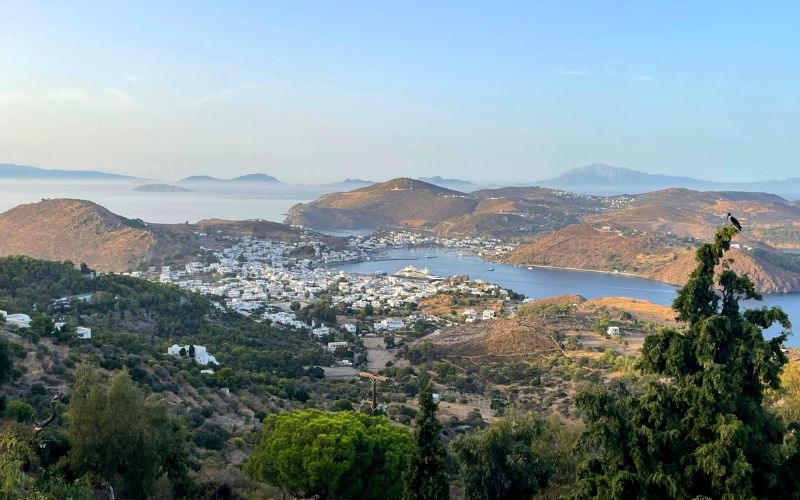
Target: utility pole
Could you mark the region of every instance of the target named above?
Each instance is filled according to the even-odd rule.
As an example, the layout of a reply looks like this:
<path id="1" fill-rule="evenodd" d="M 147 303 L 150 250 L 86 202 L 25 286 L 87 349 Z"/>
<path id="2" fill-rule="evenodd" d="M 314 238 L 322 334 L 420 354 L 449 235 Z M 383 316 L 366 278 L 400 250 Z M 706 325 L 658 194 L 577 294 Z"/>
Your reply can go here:
<path id="1" fill-rule="evenodd" d="M 363 371 L 359 373 L 360 377 L 366 378 L 371 381 L 372 395 L 372 399 L 371 408 L 372 414 L 374 417 L 377 407 L 377 382 L 384 382 L 388 380 L 388 378 L 383 376 L 378 375 L 368 372 Z"/>

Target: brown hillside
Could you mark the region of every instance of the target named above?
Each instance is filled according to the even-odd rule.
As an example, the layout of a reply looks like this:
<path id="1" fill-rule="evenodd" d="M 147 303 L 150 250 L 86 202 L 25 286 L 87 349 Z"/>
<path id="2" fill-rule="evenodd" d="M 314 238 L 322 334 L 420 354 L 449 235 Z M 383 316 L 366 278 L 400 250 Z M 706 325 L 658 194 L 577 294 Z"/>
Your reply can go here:
<path id="1" fill-rule="evenodd" d="M 743 239 L 759 239 L 770 244 L 769 238 L 759 234 L 759 230 L 772 227 L 791 226 L 794 221 L 800 220 L 800 209 L 779 196 L 763 193 L 731 192 L 701 192 L 684 189 L 669 189 L 634 196 L 626 208 L 602 213 L 587 217 L 587 222 L 620 224 L 641 231 L 670 233 L 675 235 L 703 239 L 712 237 L 716 227 L 726 223 L 726 213 L 733 213 L 744 226 Z"/>
<path id="2" fill-rule="evenodd" d="M 91 267 L 104 271 L 122 271 L 134 268 L 147 259 L 157 243 L 157 237 L 144 223 L 121 217 L 92 202 L 72 199 L 50 199 L 35 203 L 18 206 L 0 215 L 0 256 L 21 254 L 48 260 L 71 260 L 76 263 L 85 262 Z"/>
<path id="3" fill-rule="evenodd" d="M 618 297 L 601 298 L 588 301 L 579 295 L 564 295 L 535 301 L 521 306 L 517 315 L 513 317 L 449 327 L 438 334 L 428 336 L 412 342 L 413 348 L 430 343 L 441 357 L 501 357 L 519 355 L 534 355 L 543 356 L 563 352 L 564 340 L 573 338 L 582 346 L 602 349 L 607 348 L 628 352 L 640 349 L 646 334 L 642 323 L 664 326 L 675 326 L 674 313 L 670 308 L 641 300 Z M 627 347 L 596 333 L 594 326 L 603 314 L 619 324 L 628 343 Z"/>
<path id="4" fill-rule="evenodd" d="M 332 229 L 393 227 L 430 227 L 442 221 L 471 213 L 480 201 L 475 197 L 423 182 L 405 178 L 400 178 L 343 193 L 327 194 L 310 203 L 297 205 L 291 208 L 285 221 L 289 224 Z"/>
<path id="5" fill-rule="evenodd" d="M 627 272 L 645 275 L 679 258 L 682 253 L 692 253 L 686 248 L 669 243 L 665 238 L 649 234 L 636 233 L 626 228 L 618 226 L 603 230 L 604 226 L 589 224 L 575 224 L 538 238 L 531 243 L 522 245 L 515 250 L 508 259 L 509 263 L 521 265 L 538 265 L 612 272 Z"/>
<path id="6" fill-rule="evenodd" d="M 601 209 L 604 205 L 600 197 L 591 197 L 541 188 L 509 188 L 480 191 L 476 194 L 466 194 L 410 179 L 401 178 L 343 193 L 326 194 L 311 203 L 295 205 L 288 214 L 286 223 L 319 228 L 364 228 L 397 227 L 420 228 L 434 230 L 438 235 L 451 237 L 470 236 L 508 237 L 527 236 L 560 228 L 578 221 L 581 215 Z"/>
<path id="7" fill-rule="evenodd" d="M 683 285 L 696 265 L 694 248 L 660 233 L 640 233 L 620 225 L 576 224 L 555 232 L 544 235 L 530 243 L 518 247 L 508 258 L 509 263 L 520 265 L 538 265 L 610 272 L 626 272 L 676 285 Z M 753 253 L 733 248 L 727 256 L 735 260 L 731 268 L 740 273 L 748 273 L 758 290 L 766 293 L 800 291 L 800 273 L 792 262 L 782 265 L 772 257 L 780 255 L 773 251 L 758 250 Z"/>

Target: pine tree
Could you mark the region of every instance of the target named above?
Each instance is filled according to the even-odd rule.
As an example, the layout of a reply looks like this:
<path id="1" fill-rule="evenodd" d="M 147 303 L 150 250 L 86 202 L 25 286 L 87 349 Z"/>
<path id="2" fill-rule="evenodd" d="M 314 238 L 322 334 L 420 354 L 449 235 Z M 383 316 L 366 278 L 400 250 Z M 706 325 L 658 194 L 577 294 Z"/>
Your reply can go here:
<path id="1" fill-rule="evenodd" d="M 449 485 L 447 475 L 447 460 L 445 448 L 439 437 L 442 427 L 436 417 L 437 405 L 434 401 L 430 384 L 419 394 L 419 412 L 415 420 L 414 439 L 414 444 L 409 461 L 409 466 L 404 475 L 405 489 L 404 499 L 409 500 L 437 500 L 449 498 Z"/>
<path id="2" fill-rule="evenodd" d="M 713 241 L 700 246 L 697 251 L 697 266 L 673 303 L 678 320 L 687 324 L 683 330 L 665 329 L 646 339 L 639 364 L 642 373 L 656 375 L 641 395 L 635 395 L 622 385 L 613 390 L 595 390 L 580 394 L 576 402 L 584 415 L 586 430 L 582 439 L 590 458 L 582 464 L 575 496 L 579 498 L 771 498 L 786 497 L 798 483 L 798 471 L 792 464 L 798 461 L 794 435 L 763 405 L 765 389 L 779 387 L 781 369 L 787 360 L 781 349 L 791 327 L 786 314 L 776 307 L 739 311 L 739 299 L 761 299 L 748 276 L 738 276 L 723 257 L 735 232 L 730 226 L 718 229 Z M 762 331 L 777 322 L 785 329 L 772 340 L 764 340 Z M 718 289 L 714 287 L 715 271 L 719 267 Z"/>

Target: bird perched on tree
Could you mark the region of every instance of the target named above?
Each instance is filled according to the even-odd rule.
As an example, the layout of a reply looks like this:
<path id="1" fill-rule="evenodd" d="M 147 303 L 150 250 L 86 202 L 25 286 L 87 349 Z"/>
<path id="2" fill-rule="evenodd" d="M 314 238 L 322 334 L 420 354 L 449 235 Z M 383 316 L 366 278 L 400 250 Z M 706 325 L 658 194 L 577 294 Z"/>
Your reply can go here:
<path id="1" fill-rule="evenodd" d="M 737 230 L 738 232 L 742 232 L 742 227 L 740 223 L 735 217 L 730 214 L 732 213 L 727 213 L 727 218 L 730 222 Z"/>

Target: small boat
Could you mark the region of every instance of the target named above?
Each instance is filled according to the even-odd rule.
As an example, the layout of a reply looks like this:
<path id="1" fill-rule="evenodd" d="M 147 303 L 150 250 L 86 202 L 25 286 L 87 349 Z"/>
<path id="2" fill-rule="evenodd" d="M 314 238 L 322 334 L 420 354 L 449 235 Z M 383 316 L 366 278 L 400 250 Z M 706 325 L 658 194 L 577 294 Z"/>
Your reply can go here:
<path id="1" fill-rule="evenodd" d="M 487 271 L 494 271 L 495 269 L 490 267 L 490 268 L 487 269 Z"/>
<path id="2" fill-rule="evenodd" d="M 426 255 L 425 258 L 428 259 L 433 259 L 439 257 L 435 255 Z"/>

